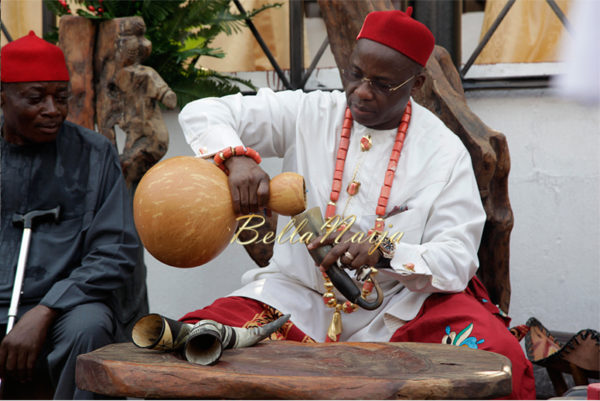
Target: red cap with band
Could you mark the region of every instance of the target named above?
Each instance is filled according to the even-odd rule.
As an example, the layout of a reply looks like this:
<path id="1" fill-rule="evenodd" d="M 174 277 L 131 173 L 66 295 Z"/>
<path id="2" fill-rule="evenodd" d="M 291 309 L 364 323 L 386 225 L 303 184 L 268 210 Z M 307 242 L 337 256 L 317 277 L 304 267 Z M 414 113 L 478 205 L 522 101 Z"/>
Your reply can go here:
<path id="1" fill-rule="evenodd" d="M 430 30 L 423 24 L 411 18 L 412 11 L 412 7 L 408 7 L 406 13 L 398 10 L 386 11 L 376 11 L 368 14 L 356 39 L 369 39 L 380 43 L 400 52 L 423 66 L 425 66 L 433 50 L 435 43 L 434 37 Z"/>
<path id="2" fill-rule="evenodd" d="M 0 58 L 1 62 L 0 71 L 0 80 L 5 83 L 20 82 L 55 81 L 69 81 L 69 75 L 66 64 L 64 54 L 60 48 L 36 36 L 34 32 L 30 31 L 28 35 L 9 43 L 2 48 Z"/>

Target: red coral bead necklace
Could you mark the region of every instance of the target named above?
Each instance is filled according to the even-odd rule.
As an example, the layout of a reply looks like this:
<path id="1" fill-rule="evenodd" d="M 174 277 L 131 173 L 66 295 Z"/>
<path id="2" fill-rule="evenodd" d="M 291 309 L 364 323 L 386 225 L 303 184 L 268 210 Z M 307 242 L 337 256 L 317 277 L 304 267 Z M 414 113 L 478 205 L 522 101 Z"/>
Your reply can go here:
<path id="1" fill-rule="evenodd" d="M 376 209 L 377 216 L 373 230 L 382 232 L 385 224 L 383 217 L 385 213 L 399 159 L 403 146 L 408 126 L 410 121 L 412 109 L 410 99 L 407 104 L 399 126 L 381 190 Z M 336 215 L 336 206 L 342 186 L 342 181 L 345 161 L 350 141 L 350 137 L 353 120 L 350 110 L 346 108 L 337 155 L 330 200 L 327 206 L 325 217 L 329 219 Z M 342 331 L 341 312 L 351 313 L 359 307 L 348 300 L 339 305 L 333 292 L 333 285 L 327 274 L 322 272 L 326 291 L 323 295 L 323 299 L 326 305 L 334 309 L 332 320 L 326 336 L 326 342 L 335 342 L 339 340 Z M 355 179 L 358 168 L 357 164 L 351 181 L 346 190 L 351 197 L 358 193 L 360 185 Z M 371 276 L 363 284 L 361 295 L 365 300 L 372 290 L 374 285 Z M 370 135 L 364 135 L 360 141 L 361 151 L 368 151 L 372 146 Z M 378 271 L 372 268 L 371 275 L 375 275 Z"/>
<path id="2" fill-rule="evenodd" d="M 385 213 L 390 194 L 393 181 L 411 117 L 412 109 L 410 99 L 407 104 L 400 122 L 395 140 L 385 174 L 384 182 L 382 186 L 376 208 L 376 213 L 377 217 L 374 226 L 374 231 L 383 232 L 385 224 L 383 217 Z M 347 153 L 349 146 L 353 119 L 349 108 L 346 108 L 344 119 L 342 127 L 340 141 L 337 152 L 335 169 L 330 197 L 330 201 L 327 206 L 325 216 L 327 220 L 336 215 L 336 202 L 338 201 L 342 186 L 342 180 Z M 361 139 L 361 150 L 368 151 L 371 147 L 371 140 L 369 136 L 363 136 Z M 353 181 L 348 185 L 347 192 L 352 196 L 357 193 L 359 184 Z"/>

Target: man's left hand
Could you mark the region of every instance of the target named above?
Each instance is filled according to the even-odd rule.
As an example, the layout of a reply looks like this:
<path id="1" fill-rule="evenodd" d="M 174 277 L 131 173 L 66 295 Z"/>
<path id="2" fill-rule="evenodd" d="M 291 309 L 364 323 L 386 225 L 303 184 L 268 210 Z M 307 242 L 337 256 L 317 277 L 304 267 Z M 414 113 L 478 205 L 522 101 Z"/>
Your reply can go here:
<path id="1" fill-rule="evenodd" d="M 379 261 L 380 253 L 376 248 L 376 244 L 370 242 L 365 240 L 361 243 L 351 240 L 356 233 L 347 230 L 339 239 L 336 243 L 339 233 L 332 233 L 325 238 L 321 236 L 312 241 L 308 246 L 309 251 L 325 245 L 331 245 L 332 247 L 321 263 L 319 267 L 322 272 L 325 272 L 339 259 L 344 266 L 353 269 L 357 269 L 363 266 L 374 266 Z"/>

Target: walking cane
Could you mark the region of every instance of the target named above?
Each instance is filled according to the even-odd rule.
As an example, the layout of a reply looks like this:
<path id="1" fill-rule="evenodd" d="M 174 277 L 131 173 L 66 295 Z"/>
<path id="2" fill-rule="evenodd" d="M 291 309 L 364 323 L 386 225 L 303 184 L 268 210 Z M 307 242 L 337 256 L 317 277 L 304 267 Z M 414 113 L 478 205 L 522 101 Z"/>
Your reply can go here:
<path id="1" fill-rule="evenodd" d="M 23 282 L 31 236 L 31 232 L 34 220 L 40 220 L 44 218 L 52 218 L 54 222 L 58 221 L 60 206 L 47 210 L 39 210 L 31 211 L 23 215 L 15 214 L 13 218 L 13 224 L 23 224 L 24 227 L 19 255 L 12 294 L 8 314 L 8 318 L 6 334 L 10 332 L 15 322 Z"/>
<path id="2" fill-rule="evenodd" d="M 28 253 L 33 221 L 51 217 L 55 222 L 59 219 L 60 205 L 52 209 L 44 210 L 31 211 L 23 215 L 17 214 L 13 215 L 13 224 L 23 224 L 24 228 L 22 238 L 17 266 L 11 299 L 8 314 L 6 333 L 7 335 L 12 329 L 15 322 L 24 276 Z M 0 379 L 0 396 L 4 399 L 4 382 Z"/>

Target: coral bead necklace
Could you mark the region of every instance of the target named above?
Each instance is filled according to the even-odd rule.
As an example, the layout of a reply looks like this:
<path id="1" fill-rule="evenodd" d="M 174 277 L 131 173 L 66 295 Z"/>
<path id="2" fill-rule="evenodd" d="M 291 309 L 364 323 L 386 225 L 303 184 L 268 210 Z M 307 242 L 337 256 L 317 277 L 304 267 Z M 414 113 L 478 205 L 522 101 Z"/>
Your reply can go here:
<path id="1" fill-rule="evenodd" d="M 383 217 L 385 213 L 393 181 L 404 142 L 411 116 L 412 107 L 410 100 L 407 104 L 398 129 L 380 193 L 376 208 L 376 218 L 373 230 L 383 232 L 385 224 Z M 353 120 L 350 110 L 346 108 L 337 155 L 330 200 L 327 206 L 325 216 L 328 220 L 336 215 L 336 206 L 341 190 L 345 161 L 350 141 L 350 137 Z M 326 291 L 323 297 L 325 304 L 335 310 L 326 338 L 327 343 L 338 341 L 342 330 L 341 317 L 341 311 L 351 313 L 359 307 L 348 300 L 340 305 L 335 298 L 333 291 L 333 285 L 326 273 L 323 273 Z M 361 184 L 355 181 L 356 169 L 346 190 L 351 197 L 357 193 Z M 363 284 L 362 297 L 366 298 L 373 288 L 373 282 L 370 276 Z M 367 151 L 373 146 L 370 136 L 366 135 L 361 138 L 360 145 L 362 151 Z M 372 267 L 370 272 L 373 276 L 378 272 Z"/>
<path id="2" fill-rule="evenodd" d="M 411 115 L 412 109 L 410 99 L 406 107 L 400 123 L 385 174 L 384 182 L 382 186 L 376 208 L 376 213 L 377 217 L 375 221 L 374 230 L 382 232 L 384 228 L 384 217 L 395 173 L 403 146 Z M 326 219 L 332 218 L 336 213 L 336 202 L 338 201 L 342 185 L 342 180 L 347 152 L 349 147 L 351 130 L 353 121 L 352 115 L 348 107 L 345 112 L 344 121 L 342 127 L 341 136 L 336 158 L 336 162 L 329 202 L 327 206 L 325 215 Z M 361 140 L 361 148 L 368 151 L 371 147 L 371 142 L 370 138 L 365 136 Z M 357 192 L 358 183 L 353 182 L 349 184 L 347 192 L 353 197 Z"/>

